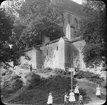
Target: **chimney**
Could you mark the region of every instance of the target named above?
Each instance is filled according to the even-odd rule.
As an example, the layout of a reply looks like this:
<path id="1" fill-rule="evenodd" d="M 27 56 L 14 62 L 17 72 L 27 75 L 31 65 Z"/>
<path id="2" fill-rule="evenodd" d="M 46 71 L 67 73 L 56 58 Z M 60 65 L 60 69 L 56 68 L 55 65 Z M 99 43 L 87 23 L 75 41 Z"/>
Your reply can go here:
<path id="1" fill-rule="evenodd" d="M 44 45 L 50 42 L 50 38 L 46 36 L 43 36 L 42 46 L 43 45 Z"/>

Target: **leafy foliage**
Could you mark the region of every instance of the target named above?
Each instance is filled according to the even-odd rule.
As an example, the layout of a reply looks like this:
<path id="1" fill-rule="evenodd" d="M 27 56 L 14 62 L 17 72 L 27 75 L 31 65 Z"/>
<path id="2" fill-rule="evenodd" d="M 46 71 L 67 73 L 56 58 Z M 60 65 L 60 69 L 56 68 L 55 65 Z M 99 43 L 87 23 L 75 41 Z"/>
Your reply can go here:
<path id="1" fill-rule="evenodd" d="M 8 17 L 6 15 L 4 11 L 5 10 L 0 9 L 0 60 L 2 61 L 9 60 L 9 58 L 11 58 L 10 54 L 11 50 L 9 46 L 10 37 L 12 36 L 12 26 L 13 28 L 12 24 L 12 20 Z"/>
<path id="2" fill-rule="evenodd" d="M 4 65 L 5 68 L 1 68 L 0 70 L 1 74 L 0 78 L 1 77 L 0 85 L 1 84 L 0 88 L 1 90 L 1 94 L 3 95 L 3 99 L 4 98 L 10 97 L 8 96 L 11 95 L 13 93 L 14 93 L 23 86 L 23 82 L 20 80 L 19 76 L 18 76 L 11 70 L 10 70 L 9 66 L 7 69 Z"/>
<path id="3" fill-rule="evenodd" d="M 86 42 L 87 43 L 83 50 L 83 53 L 85 56 L 84 60 L 87 62 L 92 59 L 94 58 L 92 57 L 101 56 L 106 56 L 106 52 L 105 54 L 106 49 L 105 46 L 106 42 L 105 38 L 106 40 L 106 21 L 105 10 L 105 6 L 104 2 L 100 1 L 94 1 L 96 0 L 91 1 L 89 0 L 87 4 L 84 6 L 83 10 L 87 16 L 87 18 L 86 19 L 82 19 L 80 23 L 80 27 L 81 26 L 79 31 L 78 34 L 83 36 L 83 38 Z"/>
<path id="4" fill-rule="evenodd" d="M 74 77 L 79 79 L 84 78 L 88 79 L 89 80 L 98 84 L 100 84 L 105 80 L 103 78 L 99 77 L 99 75 L 86 71 L 81 71 L 77 73 Z"/>
<path id="5" fill-rule="evenodd" d="M 15 13 L 16 11 L 18 15 L 19 13 L 19 18 L 15 18 L 13 15 L 13 10 L 10 10 L 13 8 L 9 8 L 9 12 L 10 11 L 7 15 L 11 17 L 11 19 L 13 19 L 11 23 L 10 19 L 6 19 L 9 18 L 5 16 L 5 12 L 4 15 L 2 12 L 0 15 L 2 15 L 3 19 L 0 16 L 0 22 L 1 20 L 3 24 L 0 24 L 0 33 L 3 33 L 1 34 L 0 35 L 0 45 L 3 50 L 1 54 L 0 55 L 1 60 L 8 61 L 15 61 L 20 55 L 20 51 L 25 49 L 27 47 L 31 47 L 42 43 L 42 40 L 43 36 L 49 36 L 51 40 L 53 40 L 59 37 L 64 35 L 62 29 L 63 28 L 58 25 L 59 21 L 60 23 L 61 18 L 57 20 L 59 12 L 61 15 L 62 10 L 60 9 L 58 5 L 49 3 L 48 0 L 42 1 L 44 0 L 31 0 L 29 3 L 29 0 L 27 0 L 18 6 L 20 6 L 20 8 L 21 9 L 17 8 L 16 4 L 15 7 L 13 2 L 12 6 L 14 7 Z M 12 44 L 12 48 L 9 47 L 9 44 Z M 3 37 L 6 35 L 7 35 L 7 37 Z M 12 14 L 9 13 L 11 13 L 12 11 Z M 6 24 L 9 23 L 8 25 Z M 4 24 L 4 28 L 3 26 Z M 4 43 L 3 41 L 4 39 Z M 16 3 L 17 5 L 17 2 Z M 5 39 L 6 38 L 8 39 Z"/>
<path id="6" fill-rule="evenodd" d="M 20 24 L 26 27 L 22 32 L 21 34 L 20 41 L 22 44 L 23 42 L 24 47 L 29 47 L 39 44 L 43 43 L 42 42 L 42 40 L 43 36 L 47 36 L 50 37 L 51 40 L 53 40 L 59 37 L 64 35 L 63 30 L 63 28 L 57 24 L 61 23 L 60 22 L 62 18 L 62 17 L 58 19 L 58 16 L 61 15 L 62 11 L 62 9 L 61 11 L 58 5 L 49 3 L 47 0 L 45 1 L 32 0 L 31 2 L 27 1 L 23 4 L 22 8 L 18 11 L 20 15 L 20 20 L 19 24 Z"/>

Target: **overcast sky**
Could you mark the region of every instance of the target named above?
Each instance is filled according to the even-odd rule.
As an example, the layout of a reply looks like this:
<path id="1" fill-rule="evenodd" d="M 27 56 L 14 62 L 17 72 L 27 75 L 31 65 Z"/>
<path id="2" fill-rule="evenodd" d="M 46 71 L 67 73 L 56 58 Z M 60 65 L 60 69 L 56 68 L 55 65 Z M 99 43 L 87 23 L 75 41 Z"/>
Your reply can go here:
<path id="1" fill-rule="evenodd" d="M 71 0 L 76 2 L 78 2 L 76 3 L 82 4 L 82 0 Z"/>

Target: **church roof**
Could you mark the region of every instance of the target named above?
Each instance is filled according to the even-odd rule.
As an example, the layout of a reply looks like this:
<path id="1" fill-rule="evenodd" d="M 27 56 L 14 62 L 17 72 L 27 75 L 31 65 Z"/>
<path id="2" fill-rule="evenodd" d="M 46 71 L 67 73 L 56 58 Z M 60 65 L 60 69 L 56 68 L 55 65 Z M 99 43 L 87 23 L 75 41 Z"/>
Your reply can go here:
<path id="1" fill-rule="evenodd" d="M 64 36 L 65 37 L 61 37 L 65 40 L 64 41 L 71 43 L 72 43 L 82 40 L 82 37 L 78 37 L 71 40 L 70 40 Z"/>
<path id="2" fill-rule="evenodd" d="M 71 41 L 67 38 L 66 37 L 66 36 L 62 37 L 61 37 L 57 39 L 49 42 L 50 43 L 48 43 L 44 45 L 40 44 L 41 45 L 37 45 L 34 47 L 27 48 L 20 52 L 20 53 L 29 51 L 33 49 L 33 48 L 36 49 L 34 48 L 38 49 L 38 48 L 46 46 L 57 42 L 61 39 L 60 38 L 64 38 L 62 39 L 67 42 L 72 43 L 82 40 L 82 37 L 78 37 L 71 40 Z"/>
<path id="3" fill-rule="evenodd" d="M 66 37 L 66 36 L 60 38 L 63 38 L 64 41 L 71 43 L 81 40 L 82 40 L 82 37 L 79 37 L 75 38 L 72 40 L 71 41 L 67 38 Z M 60 39 L 59 37 L 58 39 L 51 41 L 48 43 L 44 45 L 39 45 L 39 47 L 45 46 L 50 44 L 58 42 Z"/>

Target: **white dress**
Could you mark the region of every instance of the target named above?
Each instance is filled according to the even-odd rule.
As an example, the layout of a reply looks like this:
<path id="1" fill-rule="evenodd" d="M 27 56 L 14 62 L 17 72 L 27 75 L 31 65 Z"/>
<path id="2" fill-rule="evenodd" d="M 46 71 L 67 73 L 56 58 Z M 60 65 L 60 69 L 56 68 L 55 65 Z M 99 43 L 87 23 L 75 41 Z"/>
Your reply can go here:
<path id="1" fill-rule="evenodd" d="M 53 99 L 52 95 L 49 95 L 48 97 L 47 104 L 52 104 L 53 103 Z"/>
<path id="2" fill-rule="evenodd" d="M 97 96 L 101 95 L 101 92 L 100 87 L 97 87 L 96 90 L 96 94 Z"/>
<path id="3" fill-rule="evenodd" d="M 75 97 L 73 92 L 72 91 L 69 95 L 69 100 L 70 102 L 74 102 L 75 101 Z"/>
<path id="4" fill-rule="evenodd" d="M 79 91 L 78 86 L 76 86 L 74 92 L 74 93 L 78 93 L 79 95 Z"/>

